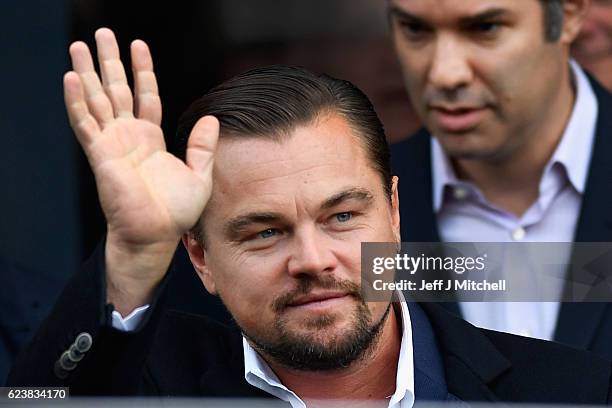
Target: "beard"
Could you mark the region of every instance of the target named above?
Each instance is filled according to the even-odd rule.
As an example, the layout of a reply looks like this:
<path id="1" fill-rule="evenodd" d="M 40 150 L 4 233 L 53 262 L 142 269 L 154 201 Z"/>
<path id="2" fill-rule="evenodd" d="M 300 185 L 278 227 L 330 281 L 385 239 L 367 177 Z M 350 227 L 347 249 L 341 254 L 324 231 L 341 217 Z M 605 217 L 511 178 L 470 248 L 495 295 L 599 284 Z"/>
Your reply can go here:
<path id="1" fill-rule="evenodd" d="M 356 361 L 364 358 L 374 347 L 389 313 L 391 305 L 389 304 L 380 319 L 374 322 L 371 313 L 360 292 L 359 286 L 349 281 L 337 281 L 333 277 L 315 278 L 309 277 L 299 281 L 296 289 L 277 298 L 273 303 L 273 308 L 278 317 L 271 328 L 267 328 L 258 334 L 241 328 L 244 335 L 258 352 L 278 364 L 288 368 L 305 371 L 332 371 L 346 368 Z M 340 316 L 334 313 L 329 313 L 301 321 L 301 327 L 308 329 L 307 333 L 297 333 L 289 328 L 289 320 L 283 313 L 297 296 L 306 295 L 314 289 L 344 290 L 355 300 L 355 308 L 351 314 L 350 327 L 341 333 L 326 335 L 325 328 L 332 328 Z"/>

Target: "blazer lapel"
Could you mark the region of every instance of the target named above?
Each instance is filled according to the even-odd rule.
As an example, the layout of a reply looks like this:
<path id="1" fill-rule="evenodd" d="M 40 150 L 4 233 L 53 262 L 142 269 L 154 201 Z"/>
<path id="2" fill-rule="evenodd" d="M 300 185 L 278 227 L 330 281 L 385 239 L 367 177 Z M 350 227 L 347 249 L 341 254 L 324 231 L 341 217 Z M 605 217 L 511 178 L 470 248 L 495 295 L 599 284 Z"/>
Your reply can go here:
<path id="1" fill-rule="evenodd" d="M 276 398 L 271 395 L 249 384 L 244 377 L 244 359 L 242 341 L 242 337 L 237 330 L 236 335 L 232 335 L 226 346 L 227 354 L 223 353 L 219 353 L 218 358 L 215 362 L 211 364 L 201 376 L 199 381 L 200 393 L 205 396 L 214 397 L 253 398 Z"/>
<path id="2" fill-rule="evenodd" d="M 554 340 L 580 349 L 588 349 L 595 335 L 608 303 L 562 303 L 560 309 L 554 336 Z"/>
<path id="3" fill-rule="evenodd" d="M 502 374 L 511 368 L 511 364 L 487 338 L 476 328 L 464 321 L 450 314 L 438 305 L 430 303 L 419 304 L 427 315 L 438 340 L 443 359 L 446 381 L 449 393 L 465 401 L 497 401 L 498 399 L 489 385 Z"/>
<path id="4" fill-rule="evenodd" d="M 594 146 L 574 242 L 601 242 L 612 241 L 612 193 L 612 159 L 612 137 L 609 133 L 612 128 L 612 96 L 591 78 L 591 84 L 597 97 L 599 108 Z M 562 303 L 554 336 L 554 340 L 576 347 L 586 349 L 592 342 L 608 303 Z"/>
<path id="5" fill-rule="evenodd" d="M 201 394 L 210 397 L 254 398 L 274 398 L 273 396 L 247 383 L 244 377 L 244 371 L 240 373 L 224 364 L 218 363 L 210 367 L 207 371 L 203 373 L 200 379 L 200 390 Z"/>
<path id="6" fill-rule="evenodd" d="M 610 133 L 612 128 L 612 96 L 596 82 L 591 79 L 591 84 L 596 95 L 599 107 L 594 144 L 577 229 L 575 236 L 575 242 L 606 242 L 612 240 L 612 194 L 612 159 L 612 137 Z"/>

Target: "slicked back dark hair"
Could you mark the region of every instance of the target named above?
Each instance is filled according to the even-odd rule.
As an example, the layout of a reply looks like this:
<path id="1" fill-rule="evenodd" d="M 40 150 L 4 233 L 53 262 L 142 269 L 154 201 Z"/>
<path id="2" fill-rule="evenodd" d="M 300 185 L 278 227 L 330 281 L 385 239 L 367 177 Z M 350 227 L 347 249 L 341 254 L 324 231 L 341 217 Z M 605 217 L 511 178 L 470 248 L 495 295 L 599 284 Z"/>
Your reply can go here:
<path id="1" fill-rule="evenodd" d="M 266 138 L 279 141 L 289 136 L 296 127 L 310 124 L 323 115 L 334 112 L 340 114 L 347 122 L 352 130 L 357 142 L 361 144 L 373 169 L 380 175 L 387 198 L 391 199 L 391 174 L 388 145 L 385 138 L 383 126 L 367 96 L 350 82 L 311 72 L 306 68 L 278 65 L 248 71 L 224 82 L 214 88 L 191 105 L 179 120 L 177 135 L 178 148 L 177 155 L 185 160 L 187 139 L 196 122 L 203 116 L 212 115 L 219 120 L 221 128 L 220 137 Z"/>

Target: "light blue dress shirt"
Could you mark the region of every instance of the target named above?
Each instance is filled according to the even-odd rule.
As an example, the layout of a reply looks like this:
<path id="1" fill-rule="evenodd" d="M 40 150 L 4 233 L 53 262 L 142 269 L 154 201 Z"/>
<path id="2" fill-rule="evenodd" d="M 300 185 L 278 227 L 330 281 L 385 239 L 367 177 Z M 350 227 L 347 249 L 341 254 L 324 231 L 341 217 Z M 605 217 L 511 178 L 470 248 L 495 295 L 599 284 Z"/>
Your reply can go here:
<path id="1" fill-rule="evenodd" d="M 489 203 L 474 184 L 458 179 L 449 160 L 444 153 L 439 143 L 433 137 L 431 142 L 433 193 L 434 210 L 437 218 L 441 240 L 445 242 L 572 242 L 574 237 L 585 187 L 595 133 L 598 105 L 594 92 L 584 72 L 575 62 L 570 61 L 576 92 L 576 99 L 569 121 L 554 153 L 545 168 L 539 186 L 539 197 L 520 218 Z M 554 334 L 559 308 L 559 302 L 461 302 L 460 306 L 464 317 L 476 326 L 531 337 L 551 340 Z M 508 265 L 504 272 L 509 274 L 517 268 L 529 268 L 529 255 Z M 568 263 L 570 255 L 569 250 L 560 262 Z"/>

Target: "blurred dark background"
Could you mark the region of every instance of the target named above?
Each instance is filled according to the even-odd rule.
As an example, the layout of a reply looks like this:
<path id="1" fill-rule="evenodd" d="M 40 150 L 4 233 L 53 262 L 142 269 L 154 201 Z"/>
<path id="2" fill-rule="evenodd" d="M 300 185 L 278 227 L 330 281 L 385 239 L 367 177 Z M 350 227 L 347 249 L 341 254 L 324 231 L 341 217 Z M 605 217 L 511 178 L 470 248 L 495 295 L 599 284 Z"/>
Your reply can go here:
<path id="1" fill-rule="evenodd" d="M 117 35 L 124 60 L 129 65 L 129 42 L 136 38 L 144 39 L 152 49 L 163 106 L 163 128 L 170 148 L 180 112 L 215 84 L 249 68 L 279 63 L 303 66 L 352 81 L 369 95 L 383 121 L 390 141 L 397 141 L 413 133 L 420 126 L 410 108 L 397 63 L 387 36 L 385 2 L 366 0 L 218 0 L 170 2 L 98 0 L 49 1 L 37 0 L 22 1 L 6 0 L 0 7 L 1 72 L 3 96 L 0 100 L 0 127 L 3 143 L 0 155 L 0 180 L 5 187 L 0 204 L 2 213 L 0 247 L 0 385 L 4 382 L 10 363 L 21 346 L 31 336 L 50 309 L 65 283 L 99 242 L 104 233 L 104 221 L 98 205 L 94 182 L 85 159 L 70 130 L 63 105 L 62 76 L 69 68 L 67 46 L 74 40 L 84 40 L 92 47 L 95 28 L 109 26 Z M 222 321 L 229 321 L 219 300 L 208 295 L 191 269 L 184 252 L 180 247 L 177 256 L 179 267 L 168 288 L 181 296 L 171 296 L 171 307 L 209 315 Z"/>

